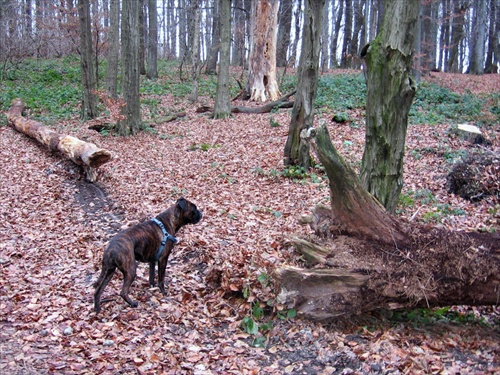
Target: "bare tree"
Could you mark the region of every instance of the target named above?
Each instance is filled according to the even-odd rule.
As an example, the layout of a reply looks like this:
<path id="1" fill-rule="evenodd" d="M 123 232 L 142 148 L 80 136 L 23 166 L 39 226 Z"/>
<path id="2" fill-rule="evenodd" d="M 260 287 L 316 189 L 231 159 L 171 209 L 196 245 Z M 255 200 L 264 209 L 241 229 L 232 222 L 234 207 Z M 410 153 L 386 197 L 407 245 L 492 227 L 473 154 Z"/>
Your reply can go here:
<path id="1" fill-rule="evenodd" d="M 230 53 L 231 21 L 231 0 L 216 0 L 219 4 L 218 6 L 220 14 L 220 54 L 219 71 L 217 85 L 217 89 L 214 107 L 213 116 L 215 118 L 228 118 L 231 113 L 229 94 L 229 75 Z"/>
<path id="2" fill-rule="evenodd" d="M 139 72 L 139 51 L 140 27 L 139 18 L 141 3 L 137 1 L 125 1 L 123 4 L 121 29 L 122 51 L 122 64 L 123 68 L 122 81 L 122 88 L 123 98 L 126 104 L 122 108 L 122 114 L 125 119 L 118 121 L 118 132 L 122 135 L 130 135 L 138 132 L 141 125 L 139 86 L 140 77 Z"/>
<path id="3" fill-rule="evenodd" d="M 308 145 L 300 136 L 303 130 L 312 127 L 314 119 L 314 103 L 316 96 L 319 69 L 320 37 L 323 13 L 323 9 L 325 4 L 325 0 L 305 0 L 304 25 L 302 37 L 302 47 L 299 66 L 297 73 L 298 78 L 297 89 L 286 143 L 284 151 L 284 161 L 285 165 L 297 165 L 308 169 L 311 165 L 311 159 Z"/>
<path id="4" fill-rule="evenodd" d="M 366 124 L 366 140 L 361 169 L 361 178 L 367 190 L 376 197 L 389 212 L 393 212 L 399 199 L 400 193 L 403 183 L 403 162 L 408 115 L 416 90 L 416 85 L 410 74 L 413 61 L 413 49 L 416 36 L 419 2 L 402 2 L 398 0 L 386 0 L 388 5 L 385 10 L 387 19 L 377 37 L 370 44 L 364 57 L 367 69 Z"/>
<path id="5" fill-rule="evenodd" d="M 276 54 L 277 32 L 277 15 L 279 3 L 277 0 L 257 0 L 253 2 L 252 11 L 252 21 L 251 44 L 249 60 L 249 74 L 246 89 L 247 96 L 250 100 L 255 101 L 264 102 L 268 100 L 276 100 L 281 96 L 276 79 Z"/>
<path id="6" fill-rule="evenodd" d="M 486 27 L 488 2 L 484 0 L 474 0 L 472 30 L 470 41 L 469 66 L 467 72 L 471 74 L 484 74 L 485 42 L 486 44 Z"/>
<path id="7" fill-rule="evenodd" d="M 90 4 L 89 0 L 79 0 L 78 6 L 80 22 L 80 45 L 82 84 L 83 88 L 82 97 L 82 106 L 81 119 L 91 119 L 97 117 L 97 98 L 95 92 L 97 83 L 96 80 L 96 73 L 94 69 L 94 56 L 92 48 L 92 40 L 90 8 Z"/>
<path id="8" fill-rule="evenodd" d="M 213 3 L 212 32 L 212 36 L 205 71 L 206 74 L 215 74 L 216 72 L 218 56 L 219 56 L 221 33 L 221 22 L 220 18 L 221 18 L 219 5 L 220 5 L 218 0 L 214 0 Z"/>
<path id="9" fill-rule="evenodd" d="M 293 4 L 292 0 L 281 0 L 280 2 L 278 16 L 278 30 L 277 43 L 276 62 L 278 67 L 282 67 L 286 66 L 287 62 L 287 55 L 291 40 L 290 38 L 291 30 L 291 25 L 293 10 Z"/>
<path id="10" fill-rule="evenodd" d="M 117 96 L 117 87 L 119 56 L 119 31 L 120 9 L 120 0 L 111 0 L 110 5 L 110 20 L 108 36 L 108 57 L 107 55 L 108 66 L 106 78 L 106 90 L 111 97 L 116 98 Z"/>
<path id="11" fill-rule="evenodd" d="M 152 79 L 158 78 L 158 70 L 157 66 L 158 52 L 158 24 L 157 1 L 155 0 L 148 0 L 148 14 L 149 20 L 148 24 L 149 28 L 148 37 L 148 55 L 147 74 L 147 78 Z"/>

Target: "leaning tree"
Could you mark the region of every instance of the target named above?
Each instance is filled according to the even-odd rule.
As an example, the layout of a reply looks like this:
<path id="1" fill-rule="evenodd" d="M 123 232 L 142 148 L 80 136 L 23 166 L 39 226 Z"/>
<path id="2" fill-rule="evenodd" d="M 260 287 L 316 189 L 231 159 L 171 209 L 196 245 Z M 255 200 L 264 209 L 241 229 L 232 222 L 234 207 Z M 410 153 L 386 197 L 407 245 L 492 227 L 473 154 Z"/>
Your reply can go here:
<path id="1" fill-rule="evenodd" d="M 455 232 L 408 222 L 390 215 L 374 196 L 366 190 L 357 174 L 342 158 L 332 144 L 325 122 L 316 129 L 312 127 L 301 131 L 302 141 L 310 145 L 326 171 L 329 180 L 331 207 L 316 207 L 307 221 L 315 233 L 306 239 L 295 239 L 291 242 L 302 255 L 308 267 L 284 266 L 275 271 L 280 291 L 277 301 L 294 308 L 305 317 L 319 320 L 362 313 L 377 309 L 391 309 L 421 306 L 425 307 L 455 305 L 494 305 L 500 302 L 500 236 L 496 234 L 471 232 Z M 398 0 L 386 0 L 384 25 L 368 53 L 378 60 L 376 72 L 390 82 L 393 90 L 381 93 L 405 107 L 411 80 L 397 80 L 395 76 L 405 71 L 400 69 L 408 54 L 404 44 L 396 38 L 407 38 L 400 28 L 416 20 L 415 2 L 402 2 Z M 373 85 L 377 80 L 369 80 L 367 85 Z"/>

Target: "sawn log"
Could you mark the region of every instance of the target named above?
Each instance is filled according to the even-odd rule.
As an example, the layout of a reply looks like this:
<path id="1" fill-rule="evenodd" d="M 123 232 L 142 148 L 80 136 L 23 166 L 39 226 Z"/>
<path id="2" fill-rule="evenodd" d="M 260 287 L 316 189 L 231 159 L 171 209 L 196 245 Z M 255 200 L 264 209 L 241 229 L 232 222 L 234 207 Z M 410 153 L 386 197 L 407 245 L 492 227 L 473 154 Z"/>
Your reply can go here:
<path id="1" fill-rule="evenodd" d="M 75 163 L 83 167 L 86 174 L 87 179 L 92 182 L 96 180 L 97 176 L 97 168 L 111 159 L 111 153 L 104 149 L 99 148 L 94 144 L 86 142 L 72 136 L 60 134 L 41 123 L 31 119 L 21 116 L 26 104 L 20 99 L 14 99 L 7 114 L 8 123 L 16 130 L 36 140 L 53 151 L 58 151 Z"/>

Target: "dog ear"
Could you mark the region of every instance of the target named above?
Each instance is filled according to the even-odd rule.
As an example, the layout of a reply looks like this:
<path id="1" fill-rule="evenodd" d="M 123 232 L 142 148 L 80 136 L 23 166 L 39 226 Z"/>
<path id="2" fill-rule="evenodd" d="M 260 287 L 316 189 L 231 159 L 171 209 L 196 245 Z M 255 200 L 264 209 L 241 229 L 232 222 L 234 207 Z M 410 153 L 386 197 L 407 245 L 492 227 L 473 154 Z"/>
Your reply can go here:
<path id="1" fill-rule="evenodd" d="M 188 208 L 188 204 L 187 200 L 183 198 L 179 198 L 176 203 L 179 208 L 183 211 L 186 211 Z"/>

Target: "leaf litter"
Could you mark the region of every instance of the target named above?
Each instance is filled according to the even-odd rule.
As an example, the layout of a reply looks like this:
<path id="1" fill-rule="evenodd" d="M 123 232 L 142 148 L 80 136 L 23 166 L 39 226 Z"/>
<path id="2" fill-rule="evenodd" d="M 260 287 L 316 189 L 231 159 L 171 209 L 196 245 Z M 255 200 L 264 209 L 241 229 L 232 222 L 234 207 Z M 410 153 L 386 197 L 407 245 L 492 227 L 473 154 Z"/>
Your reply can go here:
<path id="1" fill-rule="evenodd" d="M 309 234 L 308 228 L 298 223 L 316 204 L 329 204 L 329 191 L 320 169 L 314 170 L 318 177 L 297 180 L 281 177 L 283 153 L 289 121 L 289 111 L 257 115 L 237 115 L 225 120 L 214 120 L 196 113 L 196 107 L 161 96 L 161 108 L 186 107 L 187 116 L 174 122 L 160 124 L 133 137 L 104 136 L 74 121 L 58 125 L 68 133 L 112 151 L 114 159 L 100 168 L 99 182 L 94 186 L 83 181 L 80 169 L 10 128 L 0 127 L 1 156 L 0 219 L 0 320 L 0 371 L 12 374 L 159 374 L 411 374 L 454 374 L 497 373 L 500 369 L 499 309 L 494 307 L 476 308 L 455 307 L 458 312 L 489 320 L 489 325 L 442 323 L 418 325 L 389 322 L 381 316 L 357 317 L 324 325 L 278 314 L 287 308 L 274 301 L 272 270 L 282 264 L 300 262 L 287 240 Z M 413 125 L 408 130 L 404 193 L 413 201 L 400 209 L 399 216 L 457 230 L 499 230 L 498 202 L 494 197 L 471 203 L 446 192 L 446 176 L 451 166 L 442 152 L 477 147 L 447 136 L 448 125 Z M 118 295 L 122 277 L 115 276 L 105 292 L 102 312 L 97 316 L 92 309 L 93 286 L 107 241 L 119 230 L 157 215 L 182 195 L 201 207 L 205 218 L 196 226 L 183 227 L 167 269 L 167 296 L 148 286 L 147 265 L 141 263 L 130 294 L 140 301 L 137 309 L 129 308 Z M 364 137 L 362 112 L 354 111 L 349 115 L 356 123 L 331 124 L 330 131 L 335 146 L 352 165 L 358 166 L 363 151 Z M 273 304 L 263 310 L 272 323 L 261 335 L 260 345 L 240 326 L 257 302 Z M 487 129 L 493 152 L 500 152 L 499 124 Z M 446 204 L 453 209 L 446 216 L 436 208 Z"/>

